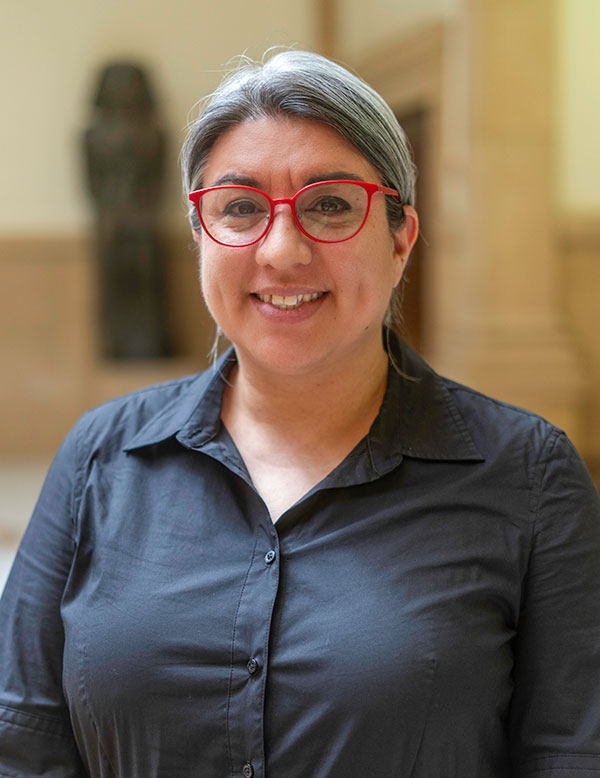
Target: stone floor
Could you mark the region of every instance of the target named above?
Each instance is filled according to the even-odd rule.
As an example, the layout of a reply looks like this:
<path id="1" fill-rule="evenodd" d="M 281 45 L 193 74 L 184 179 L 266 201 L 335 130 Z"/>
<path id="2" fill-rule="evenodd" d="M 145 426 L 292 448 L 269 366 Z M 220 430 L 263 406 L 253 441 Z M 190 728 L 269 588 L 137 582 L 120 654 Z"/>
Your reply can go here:
<path id="1" fill-rule="evenodd" d="M 14 553 L 14 548 L 11 546 L 6 546 L 2 545 L 0 548 L 0 591 L 2 591 L 11 566 Z"/>
<path id="2" fill-rule="evenodd" d="M 24 531 L 36 501 L 49 465 L 49 460 L 44 459 L 34 460 L 0 460 L 0 591 L 2 591 L 20 538 Z"/>

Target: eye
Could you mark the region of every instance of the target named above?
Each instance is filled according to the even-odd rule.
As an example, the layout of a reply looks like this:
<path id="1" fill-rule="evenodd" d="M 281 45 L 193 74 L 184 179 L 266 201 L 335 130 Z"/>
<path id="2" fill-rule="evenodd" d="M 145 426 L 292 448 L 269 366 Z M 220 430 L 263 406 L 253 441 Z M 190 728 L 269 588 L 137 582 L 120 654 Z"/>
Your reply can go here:
<path id="1" fill-rule="evenodd" d="M 235 199 L 225 204 L 222 210 L 222 214 L 225 216 L 238 217 L 246 217 L 264 214 L 265 210 L 263 205 L 250 199 Z"/>
<path id="2" fill-rule="evenodd" d="M 334 215 L 349 212 L 352 207 L 347 201 L 342 198 L 329 195 L 323 196 L 317 198 L 304 209 L 307 212 L 312 212 L 327 215 Z"/>

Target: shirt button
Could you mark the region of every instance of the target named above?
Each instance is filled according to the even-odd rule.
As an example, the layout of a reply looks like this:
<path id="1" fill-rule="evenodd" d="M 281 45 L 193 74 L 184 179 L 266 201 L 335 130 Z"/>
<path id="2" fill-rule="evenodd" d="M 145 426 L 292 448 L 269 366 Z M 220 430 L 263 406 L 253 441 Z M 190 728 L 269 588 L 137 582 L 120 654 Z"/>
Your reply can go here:
<path id="1" fill-rule="evenodd" d="M 250 762 L 248 762 L 243 765 L 243 767 L 242 771 L 244 778 L 251 778 L 254 774 L 253 766 Z"/>
<path id="2" fill-rule="evenodd" d="M 272 564 L 276 557 L 276 554 L 274 550 L 270 550 L 266 553 L 265 558 L 265 563 L 268 565 Z"/>
<path id="3" fill-rule="evenodd" d="M 253 674 L 257 671 L 259 666 L 257 660 L 253 658 L 251 658 L 247 663 L 247 668 L 248 672 L 252 675 Z"/>

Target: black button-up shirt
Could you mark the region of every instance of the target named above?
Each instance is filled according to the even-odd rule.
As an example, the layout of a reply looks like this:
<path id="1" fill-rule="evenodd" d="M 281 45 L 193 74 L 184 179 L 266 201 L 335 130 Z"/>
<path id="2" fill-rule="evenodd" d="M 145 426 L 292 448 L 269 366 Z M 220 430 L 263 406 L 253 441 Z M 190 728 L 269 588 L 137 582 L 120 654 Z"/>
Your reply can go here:
<path id="1" fill-rule="evenodd" d="M 273 524 L 220 417 L 221 394 L 233 354 L 223 357 L 218 370 L 134 393 L 87 413 L 70 433 L 53 464 L 9 578 L 0 609 L 0 777 L 97 778 L 423 778 L 592 777 L 600 772 L 600 515 L 597 494 L 581 461 L 562 433 L 538 417 L 490 399 L 437 376 L 415 355 L 397 343 L 395 359 L 412 381 L 390 367 L 386 397 L 371 430 L 341 464 Z"/>

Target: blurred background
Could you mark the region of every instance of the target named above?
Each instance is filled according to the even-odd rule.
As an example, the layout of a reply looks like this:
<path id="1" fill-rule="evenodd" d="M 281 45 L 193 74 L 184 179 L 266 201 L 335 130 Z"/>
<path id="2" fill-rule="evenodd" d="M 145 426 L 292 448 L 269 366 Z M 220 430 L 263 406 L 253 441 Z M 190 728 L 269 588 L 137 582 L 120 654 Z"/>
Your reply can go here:
<path id="1" fill-rule="evenodd" d="M 596 0 L 310 0 L 302 3 L 182 0 L 169 4 L 155 0 L 25 0 L 3 5 L 0 56 L 3 102 L 0 153 L 0 356 L 4 370 L 0 390 L 4 410 L 0 440 L 0 583 L 32 508 L 51 457 L 70 426 L 86 408 L 143 385 L 205 368 L 213 330 L 201 297 L 179 181 L 178 152 L 198 101 L 218 84 L 231 57 L 242 52 L 259 59 L 266 48 L 283 43 L 324 53 L 353 68 L 385 96 L 409 134 L 420 171 L 418 200 L 423 232 L 408 274 L 405 335 L 440 372 L 490 394 L 538 412 L 568 431 L 597 480 L 600 476 L 600 94 L 600 3 Z M 161 140 L 160 193 L 134 217 L 150 225 L 160 256 L 163 324 L 169 343 L 155 354 L 107 352 L 99 291 L 98 244 L 99 195 L 90 172 L 90 130 L 100 119 L 94 104 L 103 68 L 123 61 L 143 68 L 155 102 L 151 122 Z"/>

